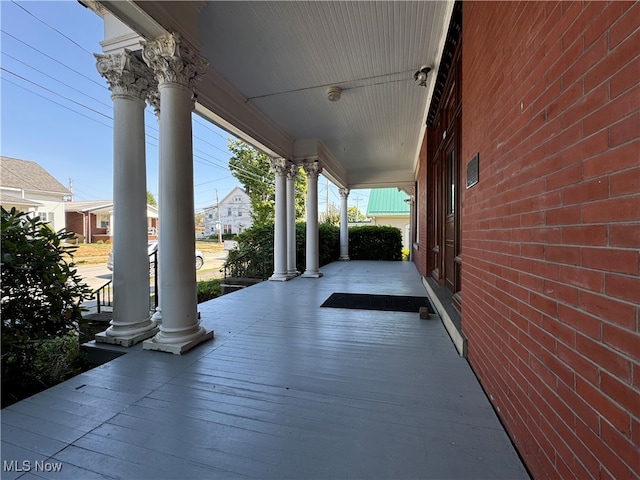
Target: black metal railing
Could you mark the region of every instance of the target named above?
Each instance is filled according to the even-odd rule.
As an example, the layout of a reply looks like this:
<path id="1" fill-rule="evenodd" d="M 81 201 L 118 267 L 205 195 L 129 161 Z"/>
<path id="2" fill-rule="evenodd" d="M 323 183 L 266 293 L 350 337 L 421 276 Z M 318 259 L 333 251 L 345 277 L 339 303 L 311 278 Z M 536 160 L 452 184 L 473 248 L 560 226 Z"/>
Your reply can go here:
<path id="1" fill-rule="evenodd" d="M 150 310 L 153 311 L 158 307 L 159 303 L 159 296 L 158 273 L 158 254 L 157 250 L 149 255 L 150 269 L 150 277 L 153 278 L 153 288 L 151 293 L 150 291 Z"/>
<path id="2" fill-rule="evenodd" d="M 97 313 L 101 313 L 102 307 L 107 306 L 111 307 L 113 299 L 112 280 L 109 281 L 99 288 L 94 292 L 94 297 L 96 298 L 97 306 Z"/>
<path id="3" fill-rule="evenodd" d="M 228 257 L 223 268 L 224 274 L 224 278 L 235 277 L 244 278 L 267 279 L 273 272 L 273 262 L 271 254 L 273 250 L 273 242 L 271 238 L 265 241 L 259 242 L 254 245 L 243 247 L 244 252 L 236 250 L 229 251 Z M 269 255 L 264 251 L 269 249 Z M 271 259 L 271 261 L 265 261 L 265 258 Z"/>

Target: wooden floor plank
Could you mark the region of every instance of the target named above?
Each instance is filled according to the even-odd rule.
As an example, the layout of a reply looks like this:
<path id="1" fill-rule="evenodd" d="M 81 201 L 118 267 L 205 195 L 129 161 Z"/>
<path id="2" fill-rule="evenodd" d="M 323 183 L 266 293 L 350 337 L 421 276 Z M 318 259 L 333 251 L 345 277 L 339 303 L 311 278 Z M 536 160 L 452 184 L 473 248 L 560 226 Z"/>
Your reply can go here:
<path id="1" fill-rule="evenodd" d="M 288 282 L 265 282 L 198 306 L 204 325 L 216 331 L 216 338 L 181 356 L 142 350 L 140 345 L 132 347 L 126 355 L 2 411 L 3 460 L 53 455 L 50 459 L 63 462 L 72 478 L 144 478 L 527 478 L 526 472 L 466 360 L 458 356 L 442 324 L 436 320 L 420 320 L 418 314 L 324 308 L 319 307 L 333 292 L 412 295 L 422 296 L 426 294 L 414 266 L 407 262 L 340 262 L 323 267 L 324 277 L 317 279 L 296 278 Z M 24 480 L 35 476 L 34 471 L 23 475 Z"/>

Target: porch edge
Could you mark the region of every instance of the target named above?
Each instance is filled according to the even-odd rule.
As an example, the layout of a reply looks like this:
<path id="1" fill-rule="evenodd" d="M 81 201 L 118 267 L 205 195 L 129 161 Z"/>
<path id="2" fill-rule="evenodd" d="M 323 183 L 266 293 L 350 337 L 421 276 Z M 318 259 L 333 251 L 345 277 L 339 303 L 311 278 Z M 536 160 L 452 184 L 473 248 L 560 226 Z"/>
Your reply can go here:
<path id="1" fill-rule="evenodd" d="M 456 348 L 460 356 L 467 358 L 467 340 L 462 333 L 458 330 L 444 307 L 434 291 L 430 286 L 424 276 L 421 276 L 421 280 L 424 287 L 425 288 L 430 299 L 434 305 L 441 319 L 443 324 Z"/>

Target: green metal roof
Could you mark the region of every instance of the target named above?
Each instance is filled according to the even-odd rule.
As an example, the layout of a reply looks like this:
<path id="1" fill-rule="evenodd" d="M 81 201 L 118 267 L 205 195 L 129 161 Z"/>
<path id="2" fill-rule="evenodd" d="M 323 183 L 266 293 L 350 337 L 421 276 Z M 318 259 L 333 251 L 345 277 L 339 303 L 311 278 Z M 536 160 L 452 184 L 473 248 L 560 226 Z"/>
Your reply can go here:
<path id="1" fill-rule="evenodd" d="M 410 215 L 410 206 L 405 200 L 409 199 L 407 194 L 395 188 L 386 188 L 382 189 L 371 189 L 366 214 L 368 216 L 381 216 L 386 215 L 390 216 L 401 215 Z"/>

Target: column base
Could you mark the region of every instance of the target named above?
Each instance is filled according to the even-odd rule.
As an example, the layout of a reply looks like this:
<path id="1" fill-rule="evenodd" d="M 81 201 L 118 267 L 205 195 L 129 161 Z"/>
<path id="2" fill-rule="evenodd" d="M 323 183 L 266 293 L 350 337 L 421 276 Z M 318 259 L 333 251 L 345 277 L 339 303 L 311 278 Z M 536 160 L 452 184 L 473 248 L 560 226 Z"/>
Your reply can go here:
<path id="1" fill-rule="evenodd" d="M 214 330 L 204 330 L 204 333 L 192 339 L 179 343 L 170 343 L 172 344 L 157 341 L 155 337 L 151 339 L 144 341 L 143 346 L 143 350 L 161 351 L 179 355 L 183 354 L 197 345 L 203 342 L 214 338 Z"/>
<path id="2" fill-rule="evenodd" d="M 287 274 L 288 278 L 291 279 L 296 277 L 300 275 L 300 272 L 298 271 L 289 271 Z"/>
<path id="3" fill-rule="evenodd" d="M 323 276 L 323 273 L 319 271 L 314 271 L 316 272 L 310 271 L 305 271 L 301 276 L 304 278 L 319 278 Z"/>
<path id="4" fill-rule="evenodd" d="M 155 311 L 151 317 L 151 320 L 158 324 L 158 325 L 162 323 L 162 314 L 160 306 L 155 309 Z"/>
<path id="5" fill-rule="evenodd" d="M 350 257 L 347 255 L 341 255 L 338 260 L 341 261 L 350 261 Z"/>
<path id="6" fill-rule="evenodd" d="M 131 335 L 117 336 L 113 336 L 107 335 L 106 330 L 95 335 L 95 341 L 98 343 L 104 343 L 122 346 L 125 347 L 129 347 L 144 340 L 154 336 L 159 330 L 158 326 L 156 326 L 149 330 Z"/>
<path id="7" fill-rule="evenodd" d="M 291 278 L 287 273 L 274 273 L 270 278 L 269 276 L 269 281 L 283 281 L 281 282 L 287 281 Z"/>

